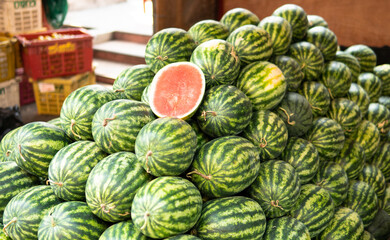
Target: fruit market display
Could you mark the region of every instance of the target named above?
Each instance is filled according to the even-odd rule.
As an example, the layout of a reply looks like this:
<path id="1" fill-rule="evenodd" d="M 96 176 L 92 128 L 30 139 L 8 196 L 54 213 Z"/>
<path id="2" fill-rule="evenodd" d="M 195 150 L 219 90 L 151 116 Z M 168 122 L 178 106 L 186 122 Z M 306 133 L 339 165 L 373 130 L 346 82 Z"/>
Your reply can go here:
<path id="1" fill-rule="evenodd" d="M 293 4 L 284 4 L 263 20 L 245 8 L 238 8 L 227 11 L 220 20 L 202 20 L 188 29 L 168 28 L 154 34 L 146 45 L 145 64 L 131 67 L 118 76 L 111 89 L 96 85 L 79 88 L 66 98 L 59 118 L 47 122 L 32 122 L 9 132 L 0 143 L 0 240 L 79 240 L 167 239 L 172 240 L 311 240 L 340 239 L 351 240 L 389 240 L 390 234 L 390 64 L 377 65 L 375 53 L 367 46 L 358 44 L 341 51 L 335 34 L 322 16 L 308 15 L 303 8 Z"/>

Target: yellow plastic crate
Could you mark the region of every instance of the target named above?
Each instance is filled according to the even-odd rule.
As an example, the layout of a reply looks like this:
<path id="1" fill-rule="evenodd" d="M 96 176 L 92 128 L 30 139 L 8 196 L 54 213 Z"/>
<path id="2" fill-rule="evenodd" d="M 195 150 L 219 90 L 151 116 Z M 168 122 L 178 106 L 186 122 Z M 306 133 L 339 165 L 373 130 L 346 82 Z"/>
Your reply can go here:
<path id="1" fill-rule="evenodd" d="M 16 39 L 12 40 L 6 37 L 0 37 L 0 82 L 6 81 L 14 78 L 15 76 L 15 53 L 14 48 L 15 40 Z"/>
<path id="2" fill-rule="evenodd" d="M 11 107 L 16 105 L 20 106 L 19 91 L 19 81 L 16 79 L 12 79 L 4 82 L 0 82 L 0 107 L 2 108 Z"/>
<path id="3" fill-rule="evenodd" d="M 93 71 L 79 74 L 69 77 L 50 78 L 42 80 L 36 81 L 30 77 L 29 81 L 33 84 L 34 95 L 37 108 L 39 114 L 55 115 L 59 115 L 60 113 L 63 102 L 70 93 L 79 88 L 87 85 L 96 84 L 96 79 Z"/>

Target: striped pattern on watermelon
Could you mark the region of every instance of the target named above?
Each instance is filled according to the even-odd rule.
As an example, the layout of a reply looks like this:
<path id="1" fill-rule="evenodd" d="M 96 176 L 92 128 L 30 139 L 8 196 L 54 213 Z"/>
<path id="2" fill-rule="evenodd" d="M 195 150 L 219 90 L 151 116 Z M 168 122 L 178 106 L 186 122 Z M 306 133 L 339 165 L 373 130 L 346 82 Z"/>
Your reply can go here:
<path id="1" fill-rule="evenodd" d="M 146 86 L 142 93 L 141 100 L 141 102 L 143 102 L 147 104 L 148 105 L 150 105 L 149 100 L 149 92 L 148 92 L 150 87 L 150 83 L 148 86 Z"/>
<path id="2" fill-rule="evenodd" d="M 327 28 L 328 26 L 328 24 L 324 18 L 320 16 L 316 15 L 307 15 L 308 20 L 309 24 L 309 29 L 317 26 L 322 26 Z"/>
<path id="3" fill-rule="evenodd" d="M 368 109 L 370 103 L 370 99 L 368 94 L 365 89 L 356 83 L 352 83 L 350 87 L 346 97 L 354 102 L 359 106 L 361 113 L 361 114 L 363 118 L 365 116 Z"/>
<path id="4" fill-rule="evenodd" d="M 380 135 L 379 131 L 376 126 L 372 122 L 365 120 L 363 120 L 358 126 L 354 133 L 352 134 L 351 138 L 356 141 L 363 147 L 366 159 L 368 160 L 372 158 L 377 150 L 380 142 Z"/>
<path id="5" fill-rule="evenodd" d="M 382 83 L 382 95 L 390 96 L 390 64 L 386 64 L 388 63 L 384 64 L 383 64 L 375 66 L 373 70 L 374 74 L 380 78 Z"/>
<path id="6" fill-rule="evenodd" d="M 312 112 L 314 118 L 317 117 L 323 116 L 328 112 L 331 100 L 328 89 L 322 83 L 313 81 L 307 81 L 303 83 L 301 88 L 299 89 L 299 93 L 305 97 L 308 101 L 311 107 Z"/>
<path id="7" fill-rule="evenodd" d="M 375 240 L 374 236 L 369 232 L 365 230 L 360 240 Z"/>
<path id="8" fill-rule="evenodd" d="M 294 168 L 289 163 L 279 160 L 270 160 L 261 164 L 259 173 L 256 179 L 251 185 L 248 190 L 250 197 L 258 202 L 262 208 L 267 218 L 277 218 L 286 215 L 295 205 L 300 193 L 300 186 L 301 186 L 299 177 Z"/>
<path id="9" fill-rule="evenodd" d="M 89 207 L 95 215 L 107 222 L 116 222 L 125 220 L 130 218 L 130 211 L 133 199 L 138 189 L 148 182 L 150 178 L 138 161 L 134 153 L 128 152 L 119 152 L 110 155 L 99 162 L 92 170 L 88 177 L 85 189 L 86 201 Z"/>
<path id="10" fill-rule="evenodd" d="M 72 240 L 76 239 L 85 240 L 97 240 L 107 227 L 107 224 L 105 223 L 93 214 L 85 202 L 76 201 L 72 201 L 59 204 L 50 209 L 50 210 L 43 218 L 39 226 L 38 233 L 38 238 L 44 240 Z"/>
<path id="11" fill-rule="evenodd" d="M 11 200 L 7 205 L 4 212 L 3 220 L 5 232 L 12 240 L 22 240 L 37 239 L 37 236 L 39 225 L 44 216 L 51 208 L 60 203 L 60 201 L 49 186 L 39 185 L 41 186 L 35 186 L 21 192 L 11 199 Z"/>
<path id="12" fill-rule="evenodd" d="M 209 136 L 204 133 L 200 128 L 196 120 L 192 119 L 185 120 L 191 125 L 191 126 L 194 131 L 195 131 L 197 138 L 197 145 L 196 149 L 199 149 L 204 144 L 210 140 Z"/>
<path id="13" fill-rule="evenodd" d="M 19 127 L 17 128 L 12 130 L 5 135 L 0 141 L 0 162 L 15 161 L 15 157 L 11 156 L 15 153 L 14 148 L 15 143 L 14 143 L 16 132 L 21 128 Z"/>
<path id="14" fill-rule="evenodd" d="M 368 183 L 373 189 L 375 192 L 377 196 L 378 200 L 383 198 L 385 193 L 386 187 L 386 182 L 385 177 L 381 171 L 378 167 L 372 164 L 365 164 L 361 172 L 358 177 L 358 180 Z"/>
<path id="15" fill-rule="evenodd" d="M 372 72 L 377 62 L 377 58 L 375 52 L 369 47 L 365 45 L 361 44 L 356 44 L 358 45 L 353 45 L 349 47 L 344 51 L 354 56 L 359 62 L 361 68 L 361 72 Z"/>
<path id="16" fill-rule="evenodd" d="M 62 125 L 61 118 L 59 117 L 57 117 L 52 119 L 46 122 L 49 123 L 58 127 L 62 129 Z"/>
<path id="17" fill-rule="evenodd" d="M 327 87 L 330 95 L 332 99 L 346 96 L 352 82 L 351 73 L 348 67 L 343 63 L 335 61 L 330 61 L 325 64 L 324 71 L 319 80 Z"/>
<path id="18" fill-rule="evenodd" d="M 308 20 L 307 15 L 303 8 L 297 5 L 293 4 L 284 4 L 276 9 L 273 13 L 272 15 L 277 16 L 279 16 L 285 18 L 290 24 L 292 28 L 292 33 L 294 41 L 300 40 L 304 38 L 306 34 L 309 24 Z"/>
<path id="19" fill-rule="evenodd" d="M 225 40 L 229 35 L 230 34 L 228 29 L 225 25 L 218 21 L 210 19 L 206 19 L 208 20 L 203 20 L 196 23 L 188 30 L 188 34 L 192 37 L 196 45 L 198 45 L 204 42 L 214 39 L 220 39 Z"/>
<path id="20" fill-rule="evenodd" d="M 385 193 L 385 195 L 383 199 L 382 209 L 385 210 L 390 216 L 390 185 L 388 182 L 387 187 Z"/>
<path id="21" fill-rule="evenodd" d="M 381 96 L 378 101 L 378 103 L 382 104 L 383 105 L 390 111 L 390 95 L 388 96 Z"/>
<path id="22" fill-rule="evenodd" d="M 360 73 L 360 65 L 358 60 L 352 55 L 343 51 L 338 51 L 337 50 L 336 55 L 334 60 L 343 63 L 350 69 L 351 73 L 352 82 L 356 83 L 359 75 Z"/>
<path id="23" fill-rule="evenodd" d="M 307 41 L 313 44 L 318 48 L 319 48 L 322 53 L 325 60 L 325 61 L 329 61 L 334 59 L 337 51 L 338 43 L 337 36 L 334 34 L 335 33 L 326 27 L 320 26 L 310 28 L 307 32 L 306 37 L 306 41 Z"/>
<path id="24" fill-rule="evenodd" d="M 341 150 L 339 154 L 334 160 L 337 163 L 341 165 L 341 166 L 345 171 L 349 179 L 356 179 L 362 170 L 365 162 L 366 160 L 363 147 L 357 142 L 349 138 L 347 138 L 342 149 Z"/>
<path id="25" fill-rule="evenodd" d="M 197 237 L 192 235 L 186 235 L 182 234 L 184 235 L 179 235 L 172 237 L 164 239 L 166 240 L 199 240 L 201 239 Z"/>
<path id="26" fill-rule="evenodd" d="M 362 118 L 359 106 L 351 100 L 343 98 L 337 98 L 339 99 L 335 99 L 331 102 L 327 116 L 332 119 L 338 122 L 344 130 L 345 135 L 348 136 L 354 131 L 361 121 Z"/>
<path id="27" fill-rule="evenodd" d="M 204 240 L 222 240 L 226 239 L 233 240 L 261 240 L 266 228 L 266 218 L 260 205 L 254 200 L 246 197 L 238 196 L 229 197 L 210 200 L 205 203 L 203 207 L 201 216 L 191 233 Z"/>
<path id="28" fill-rule="evenodd" d="M 247 9 L 241 8 L 235 8 L 228 11 L 221 17 L 220 22 L 226 26 L 227 26 L 231 34 L 234 30 L 242 26 L 247 25 L 258 25 L 260 21 L 258 17 L 253 13 Z"/>
<path id="29" fill-rule="evenodd" d="M 383 105 L 379 103 L 370 103 L 366 114 L 365 117 L 368 121 L 370 121 L 376 125 L 381 135 L 384 136 L 390 131 L 390 110 L 388 109 Z"/>
<path id="30" fill-rule="evenodd" d="M 248 140 L 242 137 L 236 136 L 225 136 L 209 141 L 200 148 L 195 156 L 187 177 L 190 177 L 192 182 L 198 187 L 204 197 L 209 197 L 213 198 L 230 196 L 239 193 L 250 185 L 256 178 L 258 174 L 260 165 L 258 149 Z"/>
<path id="31" fill-rule="evenodd" d="M 140 230 L 145 235 L 152 238 L 166 238 L 189 231 L 195 225 L 201 214 L 202 206 L 202 198 L 200 192 L 192 183 L 185 179 L 178 177 L 172 177 L 167 176 L 157 178 L 141 187 L 135 196 L 131 211 L 131 217 L 136 228 Z"/>
<path id="32" fill-rule="evenodd" d="M 270 59 L 270 63 L 271 62 L 277 66 L 278 68 L 282 70 L 284 76 L 287 83 L 287 90 L 290 91 L 294 91 L 298 90 L 303 80 L 304 76 L 303 72 L 302 72 L 299 64 L 295 59 L 288 56 L 283 55 L 281 56 L 275 56 Z"/>
<path id="33" fill-rule="evenodd" d="M 258 26 L 262 28 L 268 32 L 272 41 L 273 55 L 282 55 L 286 53 L 292 40 L 292 29 L 290 23 L 285 19 L 279 16 L 268 16 L 261 20 Z"/>
<path id="34" fill-rule="evenodd" d="M 381 142 L 376 153 L 368 162 L 378 167 L 385 177 L 386 181 L 389 181 L 390 179 L 390 143 L 386 142 Z"/>
<path id="35" fill-rule="evenodd" d="M 311 240 L 310 235 L 308 230 L 304 224 L 296 219 L 288 216 L 272 219 L 267 220 L 267 226 L 265 234 L 264 232 L 263 240 L 274 240 L 278 239 L 289 240 Z"/>
<path id="36" fill-rule="evenodd" d="M 104 231 L 102 235 L 100 236 L 99 240 L 119 240 L 128 239 L 145 240 L 149 240 L 151 239 L 147 237 L 142 234 L 140 230 L 136 228 L 131 220 L 127 220 L 127 221 L 120 222 L 112 225 Z"/>
<path id="37" fill-rule="evenodd" d="M 370 99 L 370 103 L 373 103 L 378 102 L 380 95 L 381 97 L 382 87 L 381 79 L 372 73 L 364 72 L 366 73 L 362 73 L 359 75 L 357 83 L 366 90 L 367 93 Z"/>
<path id="38" fill-rule="evenodd" d="M 272 42 L 271 37 L 268 32 L 261 28 L 256 26 L 250 25 L 246 25 L 238 28 L 232 32 L 226 40 L 228 42 L 232 45 L 238 56 L 242 65 L 246 65 L 247 64 L 258 61 L 263 61 L 268 60 L 271 56 L 273 52 Z"/>
<path id="39" fill-rule="evenodd" d="M 167 65 L 171 63 L 185 61 L 189 61 L 192 53 L 196 45 L 189 33 L 182 29 L 178 28 L 166 28 L 154 34 L 149 40 L 146 46 L 145 53 L 145 62 L 155 74 L 162 68 Z"/>

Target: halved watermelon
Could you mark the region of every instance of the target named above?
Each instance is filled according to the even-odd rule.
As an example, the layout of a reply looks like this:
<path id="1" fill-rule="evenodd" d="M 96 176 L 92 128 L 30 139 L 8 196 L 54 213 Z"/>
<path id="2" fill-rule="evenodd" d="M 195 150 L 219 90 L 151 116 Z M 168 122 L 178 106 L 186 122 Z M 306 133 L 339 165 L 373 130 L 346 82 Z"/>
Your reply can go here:
<path id="1" fill-rule="evenodd" d="M 195 113 L 203 98 L 206 86 L 204 74 L 199 67 L 192 63 L 188 62 L 178 62 L 167 65 L 158 71 L 149 87 L 149 103 L 153 113 L 159 117 L 174 117 L 183 119 L 187 119 Z"/>

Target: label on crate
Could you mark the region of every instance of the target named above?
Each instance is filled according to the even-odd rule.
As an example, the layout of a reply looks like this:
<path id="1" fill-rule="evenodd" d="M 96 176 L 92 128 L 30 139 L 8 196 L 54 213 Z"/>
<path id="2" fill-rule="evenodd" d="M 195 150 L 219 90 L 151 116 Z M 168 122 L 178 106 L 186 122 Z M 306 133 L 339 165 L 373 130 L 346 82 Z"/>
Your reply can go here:
<path id="1" fill-rule="evenodd" d="M 37 5 L 36 0 L 26 0 L 28 1 L 24 0 L 20 0 L 22 1 L 14 1 L 14 9 L 15 9 L 32 8 L 36 6 Z"/>
<path id="2" fill-rule="evenodd" d="M 42 93 L 55 92 L 55 85 L 50 83 L 38 83 L 38 87 L 40 92 Z"/>
<path id="3" fill-rule="evenodd" d="M 55 43 L 57 44 L 48 47 L 48 54 L 50 55 L 63 53 L 68 52 L 74 52 L 76 49 L 76 47 L 74 43 L 70 42 L 67 42 L 62 44 Z"/>

